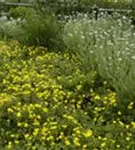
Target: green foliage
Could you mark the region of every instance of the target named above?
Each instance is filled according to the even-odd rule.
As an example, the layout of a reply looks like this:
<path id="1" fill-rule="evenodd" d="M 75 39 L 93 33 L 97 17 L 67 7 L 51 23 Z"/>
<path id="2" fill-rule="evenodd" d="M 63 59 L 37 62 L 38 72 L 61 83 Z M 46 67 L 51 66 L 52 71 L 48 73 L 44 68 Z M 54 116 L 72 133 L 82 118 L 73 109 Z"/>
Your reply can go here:
<path id="1" fill-rule="evenodd" d="M 7 39 L 7 40 L 12 38 L 12 39 L 17 36 L 18 36 L 18 34 L 22 33 L 22 29 L 21 31 L 20 26 L 21 20 L 16 20 L 12 19 L 8 20 L 9 19 L 5 16 L 4 16 L 0 18 L 0 39 Z"/>
<path id="2" fill-rule="evenodd" d="M 23 19 L 25 19 L 26 15 L 29 13 L 30 9 L 31 8 L 23 7 L 17 7 L 15 8 L 10 8 L 9 13 L 10 16 L 16 19 L 18 18 Z"/>
<path id="3" fill-rule="evenodd" d="M 53 13 L 48 10 L 46 10 L 42 12 L 34 10 L 32 12 L 26 16 L 26 21 L 22 27 L 25 33 L 25 39 L 22 39 L 22 43 L 23 42 L 29 45 L 37 45 L 44 46 L 50 49 L 55 49 L 56 51 L 59 47 L 60 50 L 62 44 L 61 33 L 61 26 L 57 21 Z"/>
<path id="4" fill-rule="evenodd" d="M 44 10 L 40 10 L 38 7 L 34 8 L 21 8 L 19 7 L 11 10 L 11 15 L 18 19 L 14 19 L 6 20 L 8 19 L 2 20 L 1 18 L 0 30 L 0 34 L 1 38 L 5 37 L 8 39 L 12 39 L 10 38 L 17 40 L 23 44 L 29 45 L 42 46 L 49 48 L 47 49 L 59 50 L 59 51 L 63 49 L 64 46 L 63 43 L 61 35 L 62 28 L 61 23 L 58 22 L 54 14 L 48 9 Z"/>
<path id="5" fill-rule="evenodd" d="M 36 149 L 45 149 L 49 150 L 66 149 L 84 150 L 91 149 L 124 149 L 125 147 L 128 149 L 133 149 L 135 145 L 134 142 L 134 132 L 135 124 L 133 116 L 124 116 L 117 108 L 117 94 L 109 89 L 108 88 L 107 82 L 102 82 L 102 85 L 98 85 L 104 88 L 104 92 L 94 90 L 94 84 L 98 90 L 97 84 L 99 80 L 97 77 L 97 73 L 92 71 L 87 74 L 79 68 L 81 63 L 77 56 L 72 54 L 64 53 L 47 52 L 43 47 L 37 47 L 37 48 L 22 46 L 16 41 L 5 43 L 0 41 L 0 58 L 1 56 L 0 68 L 0 145 L 1 149 L 23 149 L 27 150 Z M 133 103 L 130 103 L 128 107 L 129 111 L 133 109 Z M 67 83 L 63 84 L 66 79 Z M 88 85 L 85 84 L 89 81 Z"/>

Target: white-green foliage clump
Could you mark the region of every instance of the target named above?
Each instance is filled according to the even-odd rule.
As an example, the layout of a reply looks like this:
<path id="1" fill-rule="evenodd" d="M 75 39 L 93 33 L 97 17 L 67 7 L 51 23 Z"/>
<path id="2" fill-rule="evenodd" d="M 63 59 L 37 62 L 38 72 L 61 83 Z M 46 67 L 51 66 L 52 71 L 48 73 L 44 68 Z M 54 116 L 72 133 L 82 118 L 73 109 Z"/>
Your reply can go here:
<path id="1" fill-rule="evenodd" d="M 20 32 L 21 30 L 20 29 L 20 24 L 24 21 L 19 18 L 17 19 L 10 18 L 9 20 L 6 16 L 4 16 L 0 18 L 0 38 L 2 39 L 6 37 L 7 38 L 14 38 L 12 37 L 16 36 L 17 32 L 21 33 Z"/>
<path id="2" fill-rule="evenodd" d="M 0 25 L 0 37 L 2 38 L 4 37 L 9 40 L 10 39 L 16 40 L 23 44 L 29 45 L 42 46 L 46 47 L 49 49 L 54 50 L 58 49 L 62 49 L 63 44 L 62 46 L 61 29 L 61 25 L 57 20 L 55 15 L 50 9 L 42 10 L 41 9 L 37 7 L 29 9 L 19 7 L 18 9 L 12 9 L 10 12 L 13 17 L 17 19 L 2 19 L 1 18 Z"/>
<path id="3" fill-rule="evenodd" d="M 69 49 L 75 52 L 79 53 L 86 69 L 96 67 L 100 74 L 103 78 L 107 79 L 117 92 L 119 96 L 125 99 L 128 101 L 127 99 L 133 99 L 135 96 L 135 83 L 133 82 L 135 77 L 135 73 L 134 68 L 135 62 L 134 58 L 135 54 L 135 34 L 131 25 L 131 21 L 124 16 L 120 18 L 120 17 L 114 15 L 115 19 L 111 17 L 104 18 L 103 17 L 98 20 L 93 19 L 93 20 L 89 19 L 88 15 L 86 14 L 82 16 L 75 19 L 71 19 L 67 22 L 65 26 L 63 38 L 65 43 Z"/>

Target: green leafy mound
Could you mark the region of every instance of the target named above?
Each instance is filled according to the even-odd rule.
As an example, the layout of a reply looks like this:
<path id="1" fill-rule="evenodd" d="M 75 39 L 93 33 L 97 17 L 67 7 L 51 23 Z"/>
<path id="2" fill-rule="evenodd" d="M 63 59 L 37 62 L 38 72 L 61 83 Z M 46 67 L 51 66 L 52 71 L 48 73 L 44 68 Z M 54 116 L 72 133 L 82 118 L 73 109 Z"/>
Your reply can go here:
<path id="1" fill-rule="evenodd" d="M 5 16 L 0 18 L 0 39 L 12 40 L 16 40 L 25 45 L 32 46 L 43 46 L 47 48 L 52 50 L 59 51 L 64 47 L 62 37 L 62 24 L 57 20 L 56 16 L 53 11 L 52 12 L 50 8 L 46 8 L 45 10 L 41 10 L 42 9 L 37 7 L 35 8 L 29 8 L 23 7 L 11 8 L 9 11 L 9 18 Z"/>
<path id="2" fill-rule="evenodd" d="M 92 71 L 88 73 L 84 72 L 81 67 L 81 62 L 78 57 L 72 54 L 64 53 L 47 52 L 47 50 L 41 47 L 38 48 L 21 46 L 17 42 L 13 41 L 9 43 L 0 42 L 0 99 L 0 149 L 12 149 L 16 150 L 20 149 L 31 150 L 37 149 L 42 150 L 56 150 L 62 149 L 66 150 L 71 149 L 81 150 L 98 149 L 134 149 L 134 132 L 135 124 L 134 120 L 129 117 L 131 116 L 122 116 L 122 113 L 117 108 L 117 96 L 115 92 L 111 90 L 106 82 L 101 81 L 97 72 Z M 133 109 L 133 102 L 128 107 L 129 111 Z"/>

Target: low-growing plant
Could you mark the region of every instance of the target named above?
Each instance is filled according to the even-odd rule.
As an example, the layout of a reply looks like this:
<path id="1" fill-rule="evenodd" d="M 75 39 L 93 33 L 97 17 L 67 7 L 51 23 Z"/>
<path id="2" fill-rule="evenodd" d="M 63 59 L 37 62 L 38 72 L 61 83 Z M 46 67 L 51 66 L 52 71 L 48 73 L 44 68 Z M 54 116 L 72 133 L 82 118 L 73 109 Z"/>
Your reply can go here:
<path id="1" fill-rule="evenodd" d="M 20 45 L 18 42 L 13 41 L 11 42 L 0 42 L 0 121 L 0 149 L 20 149 L 25 150 L 44 149 L 48 150 L 67 149 L 83 150 L 92 149 L 119 149 L 134 149 L 135 146 L 134 141 L 135 118 L 131 115 L 123 114 L 117 107 L 118 104 L 117 99 L 117 94 L 109 88 L 108 83 L 106 82 L 99 81 L 97 73 L 92 71 L 87 73 L 80 69 L 80 65 L 81 63 L 77 56 L 71 53 L 63 53 L 49 52 L 42 47 L 28 47 Z M 128 106 L 128 110 L 132 111 L 134 108 L 132 101 Z M 104 88 L 104 91 L 96 90 L 99 86 Z M 62 84 L 64 79 L 68 81 L 67 85 Z M 98 87 L 94 87 L 93 85 L 98 83 Z M 72 87 L 73 88 L 69 88 L 68 84 Z M 90 83 L 87 85 L 87 80 Z M 27 51 L 27 56 L 25 55 Z"/>

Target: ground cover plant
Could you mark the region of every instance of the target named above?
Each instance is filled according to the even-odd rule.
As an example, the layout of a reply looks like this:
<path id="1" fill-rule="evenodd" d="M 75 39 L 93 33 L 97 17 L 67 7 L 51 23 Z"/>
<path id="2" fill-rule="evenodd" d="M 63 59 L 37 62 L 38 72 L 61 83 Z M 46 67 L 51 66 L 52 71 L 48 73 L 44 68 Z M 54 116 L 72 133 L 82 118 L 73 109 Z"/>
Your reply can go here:
<path id="1" fill-rule="evenodd" d="M 0 42 L 0 54 L 1 58 L 0 67 L 0 139 L 0 148 L 3 149 L 49 149 L 81 149 L 85 150 L 90 149 L 134 149 L 134 131 L 135 125 L 134 118 L 129 114 L 124 116 L 118 108 L 117 94 L 107 83 L 106 81 L 100 81 L 100 77 L 97 72 L 92 70 L 88 72 L 84 72 L 80 66 L 81 62 L 79 58 L 73 54 L 65 53 L 48 52 L 46 48 L 40 47 L 37 48 L 22 46 L 16 42 L 12 41 L 11 43 Z M 132 101 L 128 106 L 128 110 L 131 112 L 134 108 Z"/>
<path id="2" fill-rule="evenodd" d="M 15 16 L 9 20 L 6 18 L 2 18 L 0 26 L 0 33 L 1 37 L 0 46 L 0 149 L 5 150 L 9 149 L 14 150 L 76 150 L 103 150 L 110 149 L 114 150 L 129 149 L 135 149 L 135 142 L 134 144 L 135 133 L 134 100 L 135 96 L 134 92 L 135 88 L 134 81 L 135 75 L 134 68 L 135 50 L 135 39 L 134 26 L 131 25 L 131 20 L 125 16 L 114 14 L 110 16 L 102 13 L 97 21 L 91 14 L 76 13 L 69 16 L 63 16 L 63 19 L 59 19 L 49 10 L 45 16 L 38 10 L 31 9 L 27 12 L 30 16 L 24 13 L 21 19 L 18 11 L 12 11 Z M 27 9 L 23 7 L 22 12 Z M 58 26 L 54 25 L 60 25 L 60 31 Z M 18 13 L 20 19 L 17 18 Z M 41 19 L 43 19 L 43 25 Z"/>

